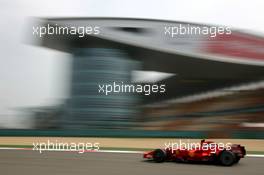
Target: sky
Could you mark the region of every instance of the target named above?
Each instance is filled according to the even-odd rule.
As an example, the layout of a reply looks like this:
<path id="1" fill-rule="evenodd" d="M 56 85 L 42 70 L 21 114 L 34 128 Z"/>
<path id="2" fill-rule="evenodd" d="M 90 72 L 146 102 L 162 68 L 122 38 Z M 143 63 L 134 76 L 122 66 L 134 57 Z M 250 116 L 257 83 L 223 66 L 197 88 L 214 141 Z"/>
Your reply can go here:
<path id="1" fill-rule="evenodd" d="M 163 19 L 229 26 L 238 29 L 264 36 L 264 1 L 260 0 L 157 0 L 56 0 L 0 0 L 0 49 L 1 53 L 0 60 L 0 126 L 11 127 L 26 127 L 25 119 L 18 109 L 22 108 L 52 105 L 58 104 L 63 99 L 68 96 L 68 79 L 70 62 L 71 55 L 58 51 L 36 46 L 26 44 L 25 40 L 30 39 L 25 34 L 29 28 L 29 17 L 127 17 L 140 18 Z"/>

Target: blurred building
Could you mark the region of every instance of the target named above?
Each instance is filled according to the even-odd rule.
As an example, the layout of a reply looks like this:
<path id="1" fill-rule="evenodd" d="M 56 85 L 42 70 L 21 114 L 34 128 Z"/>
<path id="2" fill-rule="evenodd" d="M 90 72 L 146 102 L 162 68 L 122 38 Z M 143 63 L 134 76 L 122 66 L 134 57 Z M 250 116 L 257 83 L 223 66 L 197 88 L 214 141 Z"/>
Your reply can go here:
<path id="1" fill-rule="evenodd" d="M 263 101 L 259 100 L 257 104 L 251 97 L 263 99 L 262 91 L 264 87 L 263 83 L 264 77 L 264 39 L 258 36 L 234 30 L 230 35 L 223 34 L 213 37 L 203 34 L 197 35 L 191 34 L 172 37 L 166 34 L 166 28 L 173 26 L 185 25 L 199 27 L 210 26 L 199 24 L 182 23 L 170 21 L 135 19 L 109 18 L 52 18 L 39 20 L 39 26 L 68 27 L 77 27 L 88 26 L 99 27 L 100 33 L 96 35 L 86 35 L 82 38 L 79 33 L 74 34 L 46 35 L 42 37 L 34 36 L 42 46 L 68 52 L 73 55 L 71 90 L 71 96 L 67 108 L 67 115 L 64 115 L 62 125 L 66 128 L 86 129 L 93 128 L 124 128 L 128 129 L 135 128 L 155 130 L 202 130 L 218 129 L 230 122 L 229 128 L 243 127 L 242 122 L 263 123 Z M 162 94 L 140 95 L 122 94 L 111 96 L 104 96 L 98 93 L 98 84 L 119 81 L 131 83 L 131 74 L 132 70 L 151 71 L 169 73 L 173 75 L 168 78 L 158 80 L 151 83 L 166 84 L 166 93 Z M 252 110 L 258 110 L 259 114 L 244 112 L 248 106 Z M 144 81 L 138 83 L 144 84 L 148 82 L 146 77 Z M 244 101 L 245 93 L 248 101 Z M 224 121 L 222 125 L 219 121 Z"/>
<path id="2" fill-rule="evenodd" d="M 64 116 L 63 121 L 63 128 L 94 129 L 106 129 L 113 128 L 124 129 L 134 127 L 133 123 L 138 114 L 136 106 L 138 102 L 138 96 L 124 93 L 120 94 L 115 94 L 103 95 L 98 92 L 99 90 L 98 86 L 101 85 L 112 84 L 113 81 L 117 82 L 130 83 L 131 81 L 131 76 L 130 72 L 135 69 L 137 69 L 137 61 L 130 59 L 128 55 L 120 49 L 108 48 L 75 48 L 73 52 L 74 57 L 72 67 L 71 97 L 67 106 L 67 115 Z"/>
<path id="3" fill-rule="evenodd" d="M 57 105 L 55 106 L 42 106 L 38 107 L 22 108 L 17 108 L 17 110 L 23 115 L 20 115 L 22 121 L 23 126 L 26 126 L 26 129 L 62 129 L 61 122 L 62 124 L 61 119 L 65 114 L 65 106 L 63 105 Z"/>

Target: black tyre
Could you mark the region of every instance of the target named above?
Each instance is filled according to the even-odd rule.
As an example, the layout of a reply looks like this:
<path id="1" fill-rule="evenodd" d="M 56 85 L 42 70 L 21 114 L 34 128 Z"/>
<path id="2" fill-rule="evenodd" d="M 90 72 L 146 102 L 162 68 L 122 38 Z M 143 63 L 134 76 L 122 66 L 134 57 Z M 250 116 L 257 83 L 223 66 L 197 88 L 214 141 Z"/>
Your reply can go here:
<path id="1" fill-rule="evenodd" d="M 156 149 L 153 154 L 153 160 L 156 162 L 160 163 L 165 161 L 166 157 L 166 152 L 160 149 Z"/>
<path id="2" fill-rule="evenodd" d="M 234 162 L 235 164 L 239 162 L 240 161 L 240 157 L 235 156 L 237 157 L 236 158 Z"/>
<path id="3" fill-rule="evenodd" d="M 230 166 L 234 164 L 236 160 L 236 158 L 234 154 L 232 152 L 228 151 L 223 151 L 221 155 L 220 156 L 220 163 L 225 166 Z"/>

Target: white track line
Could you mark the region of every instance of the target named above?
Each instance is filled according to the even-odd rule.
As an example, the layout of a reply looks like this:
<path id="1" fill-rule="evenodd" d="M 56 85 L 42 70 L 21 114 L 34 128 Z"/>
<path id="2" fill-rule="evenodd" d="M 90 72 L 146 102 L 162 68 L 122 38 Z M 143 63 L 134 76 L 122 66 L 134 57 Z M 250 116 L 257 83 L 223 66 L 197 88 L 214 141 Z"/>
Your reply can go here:
<path id="1" fill-rule="evenodd" d="M 83 152 L 96 152 L 111 153 L 125 153 L 138 154 L 142 154 L 145 152 L 141 151 L 134 151 L 118 150 L 86 150 Z M 0 150 L 27 150 L 31 151 L 30 150 L 39 152 L 39 150 L 34 150 L 31 148 L 20 148 L 4 147 L 0 147 Z M 44 150 L 43 148 L 42 152 L 51 151 L 66 152 L 78 152 L 78 150 L 66 150 L 58 149 L 54 149 Z"/>
<path id="2" fill-rule="evenodd" d="M 0 150 L 33 150 L 29 148 L 28 149 L 26 148 L 19 148 L 5 147 L 0 147 Z"/>
<path id="3" fill-rule="evenodd" d="M 94 152 L 111 153 L 121 153 L 138 154 L 142 154 L 145 152 L 143 151 L 133 151 L 117 150 L 101 150 L 95 151 L 96 150 L 92 151 L 83 151 L 86 152 Z M 29 151 L 33 149 L 31 148 L 20 148 L 4 147 L 0 147 L 0 150 L 29 150 Z M 247 154 L 246 157 L 247 157 L 264 158 L 264 155 L 262 154 Z M 42 150 L 42 152 L 51 151 L 68 152 L 77 152 L 79 151 L 63 150 Z M 39 150 L 35 150 L 33 151 L 37 151 Z"/>
<path id="4" fill-rule="evenodd" d="M 132 151 L 118 150 L 98 150 L 100 151 L 96 151 L 99 152 L 114 153 L 125 153 L 138 154 L 142 154 L 145 152 L 141 151 Z"/>
<path id="5" fill-rule="evenodd" d="M 264 155 L 258 154 L 247 154 L 246 157 L 257 157 L 264 158 Z"/>

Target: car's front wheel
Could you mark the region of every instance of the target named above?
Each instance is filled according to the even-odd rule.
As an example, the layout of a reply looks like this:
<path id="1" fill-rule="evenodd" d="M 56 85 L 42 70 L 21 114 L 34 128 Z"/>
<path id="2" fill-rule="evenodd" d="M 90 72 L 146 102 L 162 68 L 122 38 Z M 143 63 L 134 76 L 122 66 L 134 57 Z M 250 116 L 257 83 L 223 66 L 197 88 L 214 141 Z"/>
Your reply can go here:
<path id="1" fill-rule="evenodd" d="M 165 161 L 166 157 L 166 152 L 164 150 L 160 149 L 156 149 L 153 154 L 153 160 L 156 162 L 160 163 Z"/>

